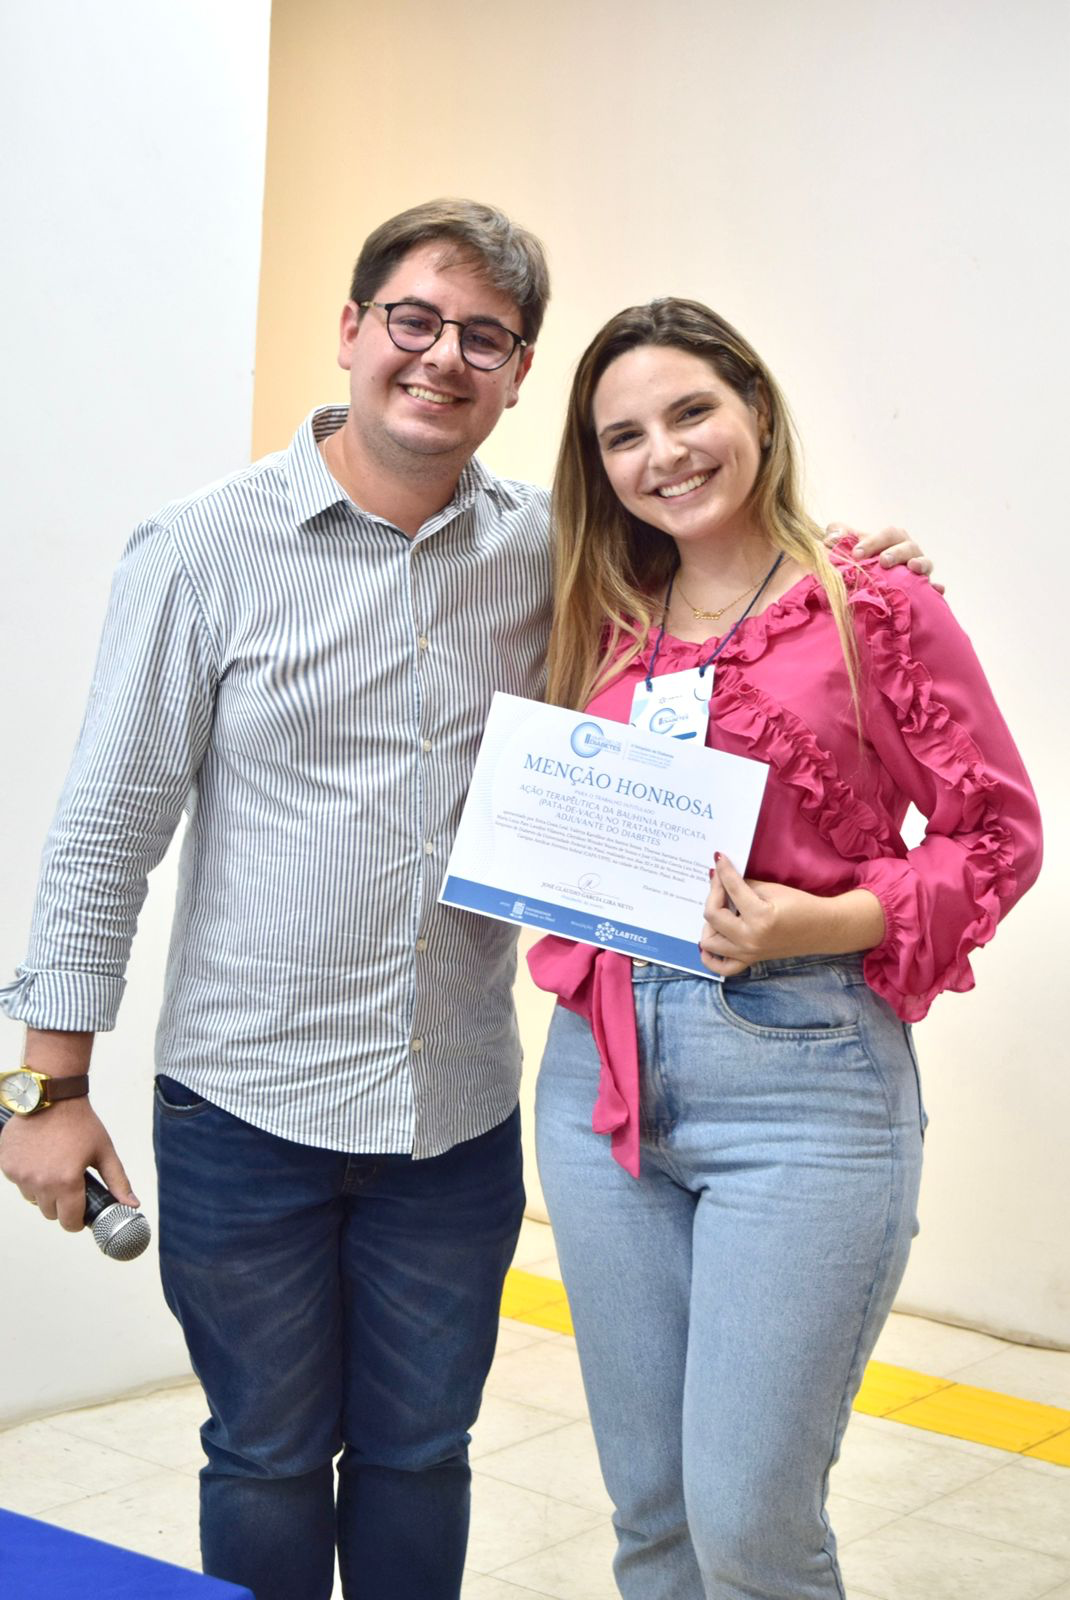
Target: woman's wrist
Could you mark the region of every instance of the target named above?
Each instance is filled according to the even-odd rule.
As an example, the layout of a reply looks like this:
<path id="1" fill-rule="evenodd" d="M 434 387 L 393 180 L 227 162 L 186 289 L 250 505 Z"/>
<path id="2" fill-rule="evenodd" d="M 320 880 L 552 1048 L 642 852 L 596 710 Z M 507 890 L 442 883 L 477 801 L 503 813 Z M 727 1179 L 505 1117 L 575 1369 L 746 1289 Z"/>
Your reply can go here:
<path id="1" fill-rule="evenodd" d="M 826 903 L 830 911 L 829 933 L 833 942 L 824 946 L 824 954 L 841 954 L 871 950 L 883 942 L 886 931 L 886 922 L 880 899 L 871 891 L 864 888 L 856 888 L 830 898 Z"/>

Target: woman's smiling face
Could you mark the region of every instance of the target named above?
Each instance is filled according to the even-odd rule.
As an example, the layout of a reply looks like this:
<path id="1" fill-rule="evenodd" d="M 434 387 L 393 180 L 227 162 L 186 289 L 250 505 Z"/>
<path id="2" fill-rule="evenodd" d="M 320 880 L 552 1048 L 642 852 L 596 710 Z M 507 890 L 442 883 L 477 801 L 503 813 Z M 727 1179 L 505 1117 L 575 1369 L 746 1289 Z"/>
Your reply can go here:
<path id="1" fill-rule="evenodd" d="M 761 437 L 767 426 L 763 413 L 736 393 L 703 357 L 673 346 L 641 345 L 617 357 L 605 370 L 594 393 L 593 423 L 608 481 L 626 510 L 681 543 L 752 535 L 758 531 L 748 504 L 762 459 Z"/>

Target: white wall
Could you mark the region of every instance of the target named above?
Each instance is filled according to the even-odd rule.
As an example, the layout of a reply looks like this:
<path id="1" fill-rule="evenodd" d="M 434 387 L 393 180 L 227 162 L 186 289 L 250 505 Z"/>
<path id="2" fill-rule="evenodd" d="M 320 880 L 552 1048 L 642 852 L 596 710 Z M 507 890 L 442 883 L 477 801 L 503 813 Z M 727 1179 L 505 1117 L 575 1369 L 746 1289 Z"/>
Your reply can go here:
<path id="1" fill-rule="evenodd" d="M 0 137 L 5 245 L 0 255 L 4 412 L 0 425 L 3 581 L 0 591 L 0 656 L 4 694 L 0 796 L 0 982 L 23 955 L 39 851 L 77 732 L 112 567 L 134 523 L 165 500 L 248 460 L 266 120 L 269 0 L 107 0 L 106 5 L 54 0 L 47 6 L 5 6 L 0 39 Z M 160 1296 L 154 1253 L 125 1266 L 101 1258 L 88 1236 L 71 1237 L 44 1223 L 6 1183 L 0 1187 L 0 1420 L 128 1390 L 188 1371 L 183 1345 Z M 93 1092 L 150 1216 L 155 1216 L 151 1144 L 152 1047 L 174 872 L 164 862 L 144 913 L 119 1029 L 98 1043 Z M 4 1022 L 0 1062 L 18 1064 L 22 1030 Z"/>

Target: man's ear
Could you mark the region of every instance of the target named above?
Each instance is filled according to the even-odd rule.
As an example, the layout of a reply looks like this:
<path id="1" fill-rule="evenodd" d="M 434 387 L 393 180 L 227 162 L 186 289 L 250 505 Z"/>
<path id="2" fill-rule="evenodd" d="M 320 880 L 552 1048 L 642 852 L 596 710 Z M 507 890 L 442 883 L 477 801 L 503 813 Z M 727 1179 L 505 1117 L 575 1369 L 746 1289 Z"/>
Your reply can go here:
<path id="1" fill-rule="evenodd" d="M 352 349 L 358 332 L 362 314 L 355 302 L 347 301 L 342 310 L 340 319 L 339 336 L 338 365 L 344 370 L 349 370 L 352 363 Z"/>
<path id="2" fill-rule="evenodd" d="M 506 408 L 510 408 L 516 404 L 519 397 L 519 389 L 531 366 L 536 348 L 532 345 L 525 348 L 518 363 L 508 399 L 506 401 Z"/>

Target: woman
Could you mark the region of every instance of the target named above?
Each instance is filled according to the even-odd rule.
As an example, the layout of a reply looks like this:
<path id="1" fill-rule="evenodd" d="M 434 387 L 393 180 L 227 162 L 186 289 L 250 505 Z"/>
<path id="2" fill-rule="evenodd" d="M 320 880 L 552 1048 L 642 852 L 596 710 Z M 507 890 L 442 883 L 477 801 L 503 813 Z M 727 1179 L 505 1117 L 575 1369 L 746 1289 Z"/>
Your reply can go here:
<path id="1" fill-rule="evenodd" d="M 569 1296 L 604 1476 L 616 1507 L 618 1588 L 630 1600 L 840 1600 L 844 1592 L 823 1502 L 856 1388 L 905 1268 L 915 1217 L 924 1120 L 909 1029 L 941 990 L 972 987 L 968 956 L 1037 875 L 1040 827 L 1029 782 L 968 642 L 938 594 L 908 572 L 827 552 L 800 502 L 789 418 L 773 378 L 750 346 L 712 311 L 691 301 L 665 300 L 615 316 L 583 355 L 573 387 L 556 483 L 557 588 L 550 699 L 624 722 L 655 678 L 681 672 L 685 695 L 710 691 L 707 744 L 768 763 L 770 772 L 745 880 L 729 860 L 716 861 L 699 947 L 716 982 L 551 937 L 531 953 L 536 982 L 559 993 L 538 1089 L 539 1164 Z M 929 818 L 925 842 L 908 852 L 898 832 L 911 800 Z"/>

